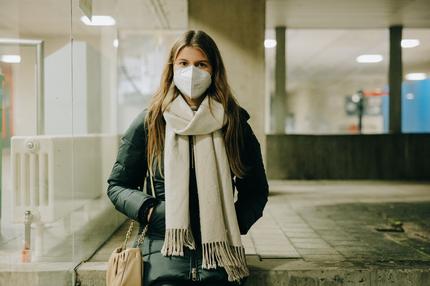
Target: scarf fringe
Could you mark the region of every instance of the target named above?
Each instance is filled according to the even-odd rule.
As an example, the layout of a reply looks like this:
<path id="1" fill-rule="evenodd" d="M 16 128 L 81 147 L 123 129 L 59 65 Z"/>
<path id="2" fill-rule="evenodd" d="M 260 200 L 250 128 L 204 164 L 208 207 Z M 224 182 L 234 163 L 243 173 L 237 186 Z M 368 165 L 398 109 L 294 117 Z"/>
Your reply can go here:
<path id="1" fill-rule="evenodd" d="M 195 249 L 195 244 L 194 239 L 191 233 L 190 229 L 166 229 L 165 237 L 162 249 L 161 248 L 161 253 L 165 256 L 169 255 L 169 256 L 173 255 L 178 256 L 184 256 L 183 246 L 186 246 L 191 249 Z"/>
<path id="2" fill-rule="evenodd" d="M 227 241 L 220 241 L 218 242 L 210 242 L 201 244 L 203 248 L 202 263 L 202 268 L 207 269 L 213 269 L 219 266 L 224 268 L 228 276 L 228 281 L 239 281 L 250 274 L 246 264 L 245 250 L 243 246 L 230 246 Z M 188 229 L 166 229 L 166 233 L 163 246 L 160 252 L 165 256 L 170 255 L 180 256 L 184 256 L 183 246 L 186 246 L 191 249 L 196 249 L 194 239 L 190 230 Z"/>
<path id="3" fill-rule="evenodd" d="M 209 269 L 218 267 L 217 265 L 224 268 L 227 272 L 229 281 L 239 281 L 243 278 L 250 275 L 247 266 L 245 254 L 245 250 L 243 246 L 233 246 L 229 245 L 227 241 L 221 241 L 219 242 L 215 242 L 203 243 L 203 255 L 202 268 Z"/>

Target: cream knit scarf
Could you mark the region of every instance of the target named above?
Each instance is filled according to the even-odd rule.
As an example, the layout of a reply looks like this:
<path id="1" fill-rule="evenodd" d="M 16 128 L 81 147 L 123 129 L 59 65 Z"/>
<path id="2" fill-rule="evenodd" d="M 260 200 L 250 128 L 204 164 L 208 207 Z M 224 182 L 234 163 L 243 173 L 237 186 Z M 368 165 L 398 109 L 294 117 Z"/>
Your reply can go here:
<path id="1" fill-rule="evenodd" d="M 164 161 L 166 221 L 166 231 L 164 243 L 161 252 L 164 256 L 171 255 L 184 255 L 183 245 L 191 249 L 196 249 L 189 218 L 189 174 L 190 170 L 189 143 L 188 135 L 193 135 L 195 166 L 200 215 L 200 223 L 202 242 L 202 267 L 206 269 L 216 268 L 217 265 L 225 268 L 229 281 L 238 281 L 242 278 L 249 275 L 245 257 L 245 251 L 242 243 L 234 206 L 233 191 L 230 169 L 221 128 L 226 124 L 223 105 L 207 95 L 195 113 L 191 109 L 182 96 L 178 95 L 169 105 L 163 115 L 166 122 L 165 134 Z M 209 108 L 209 99 L 211 103 L 212 114 Z"/>

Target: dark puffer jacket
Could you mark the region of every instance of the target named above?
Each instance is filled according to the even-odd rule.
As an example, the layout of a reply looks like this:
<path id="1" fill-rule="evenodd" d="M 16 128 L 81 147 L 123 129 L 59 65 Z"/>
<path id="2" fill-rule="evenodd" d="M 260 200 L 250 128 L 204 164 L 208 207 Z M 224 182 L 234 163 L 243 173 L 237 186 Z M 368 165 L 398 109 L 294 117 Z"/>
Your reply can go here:
<path id="1" fill-rule="evenodd" d="M 162 256 L 161 249 L 164 241 L 165 227 L 165 212 L 164 181 L 157 168 L 153 176 L 156 199 L 152 195 L 149 175 L 146 179 L 146 190 L 143 192 L 145 175 L 147 172 L 146 155 L 147 131 L 144 120 L 147 111 L 145 108 L 135 119 L 122 137 L 116 160 L 109 178 L 107 194 L 117 210 L 129 217 L 140 222 L 139 233 L 147 223 L 146 216 L 150 206 L 154 207 L 149 223 L 148 233 L 141 247 L 145 267 L 144 280 L 144 285 L 151 285 L 152 282 L 162 280 L 197 280 L 201 281 L 214 280 L 220 280 L 227 281 L 227 275 L 223 267 L 215 269 L 203 269 L 201 251 L 197 191 L 195 181 L 195 173 L 191 167 L 190 176 L 190 214 L 192 231 L 196 239 L 196 250 L 191 250 L 184 246 L 184 256 Z M 234 189 L 238 192 L 235 207 L 239 227 L 241 234 L 246 234 L 252 225 L 262 216 L 268 195 L 268 185 L 261 154 L 260 145 L 247 121 L 250 117 L 247 111 L 241 107 L 241 119 L 245 145 L 239 152 L 244 164 L 250 168 L 248 172 L 242 179 L 232 176 Z M 136 237 L 132 247 L 136 247 Z"/>

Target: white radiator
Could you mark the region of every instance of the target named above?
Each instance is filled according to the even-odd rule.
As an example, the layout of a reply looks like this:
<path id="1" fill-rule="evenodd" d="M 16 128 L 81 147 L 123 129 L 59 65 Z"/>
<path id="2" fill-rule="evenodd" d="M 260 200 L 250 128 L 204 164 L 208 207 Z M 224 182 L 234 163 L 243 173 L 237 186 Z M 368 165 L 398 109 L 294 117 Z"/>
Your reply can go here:
<path id="1" fill-rule="evenodd" d="M 118 145 L 118 135 L 96 135 L 68 136 L 49 135 L 26 137 L 28 136 L 16 136 L 11 138 L 11 174 L 13 222 L 17 223 L 24 222 L 24 211 L 30 211 L 40 223 L 51 223 L 63 218 L 86 203 L 103 195 L 107 187 L 106 181 L 113 164 Z"/>

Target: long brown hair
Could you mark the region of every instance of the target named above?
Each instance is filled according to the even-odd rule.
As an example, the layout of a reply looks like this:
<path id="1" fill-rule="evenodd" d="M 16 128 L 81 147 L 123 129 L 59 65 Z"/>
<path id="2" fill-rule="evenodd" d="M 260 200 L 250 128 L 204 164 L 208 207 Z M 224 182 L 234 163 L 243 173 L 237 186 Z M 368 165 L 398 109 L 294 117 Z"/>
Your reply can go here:
<path id="1" fill-rule="evenodd" d="M 174 96 L 170 98 L 166 96 L 172 84 L 173 78 L 173 68 L 175 59 L 181 50 L 185 47 L 193 47 L 201 49 L 206 55 L 212 67 L 212 82 L 207 91 L 207 95 L 212 97 L 223 105 L 227 119 L 227 124 L 222 128 L 226 150 L 229 161 L 230 167 L 236 177 L 241 177 L 245 174 L 246 168 L 240 157 L 239 151 L 243 143 L 242 130 L 240 116 L 240 108 L 235 98 L 232 94 L 227 79 L 225 68 L 219 51 L 214 41 L 209 35 L 202 31 L 195 31 L 191 30 L 184 33 L 173 45 L 169 54 L 168 60 L 164 67 L 161 78 L 160 86 L 152 99 L 145 119 L 148 130 L 147 143 L 147 159 L 148 167 L 152 168 L 155 156 L 161 174 L 161 158 L 164 146 L 165 124 L 163 113 L 171 101 L 180 93 L 174 85 Z"/>

